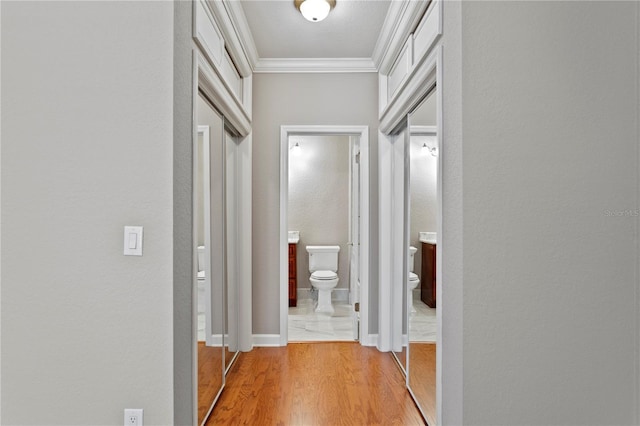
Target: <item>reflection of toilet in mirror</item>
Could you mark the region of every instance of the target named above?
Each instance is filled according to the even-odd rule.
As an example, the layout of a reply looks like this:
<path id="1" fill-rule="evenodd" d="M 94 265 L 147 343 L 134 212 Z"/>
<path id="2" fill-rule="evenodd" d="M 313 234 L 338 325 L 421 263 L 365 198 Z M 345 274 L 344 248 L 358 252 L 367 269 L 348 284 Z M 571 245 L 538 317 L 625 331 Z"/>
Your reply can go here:
<path id="1" fill-rule="evenodd" d="M 415 289 L 419 286 L 420 280 L 417 274 L 413 272 L 414 270 L 414 263 L 415 253 L 417 252 L 417 248 L 413 246 L 410 247 L 409 262 L 409 267 L 410 269 L 408 283 L 408 291 L 411 303 L 410 306 L 410 312 L 415 313 L 416 311 L 413 300 L 414 296 L 413 294 Z"/>
<path id="2" fill-rule="evenodd" d="M 198 246 L 197 249 L 197 285 L 198 297 L 197 299 L 198 313 L 204 313 L 206 308 L 205 307 L 205 277 L 205 246 Z"/>
<path id="3" fill-rule="evenodd" d="M 338 254 L 341 247 L 337 246 L 306 246 L 309 256 L 309 271 L 311 272 L 310 281 L 313 287 L 318 290 L 318 303 L 315 312 L 333 314 L 334 310 L 331 299 L 332 291 L 338 283 L 338 276 L 337 272 L 338 266 Z"/>

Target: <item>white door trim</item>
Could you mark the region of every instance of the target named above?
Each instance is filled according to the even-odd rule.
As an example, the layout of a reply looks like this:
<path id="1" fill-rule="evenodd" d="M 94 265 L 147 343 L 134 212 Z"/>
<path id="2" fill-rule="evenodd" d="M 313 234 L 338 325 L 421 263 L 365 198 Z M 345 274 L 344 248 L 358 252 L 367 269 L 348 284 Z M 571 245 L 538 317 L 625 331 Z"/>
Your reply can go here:
<path id="1" fill-rule="evenodd" d="M 280 272 L 280 346 L 286 346 L 288 342 L 288 203 L 288 171 L 289 149 L 288 141 L 290 136 L 311 135 L 353 135 L 360 136 L 360 179 L 361 183 L 360 194 L 361 216 L 360 227 L 361 245 L 360 258 L 361 282 L 360 305 L 360 342 L 364 345 L 370 345 L 373 340 L 369 335 L 368 319 L 369 307 L 369 218 L 369 131 L 368 126 L 346 126 L 316 125 L 296 126 L 282 125 L 280 135 L 280 215 L 279 236 Z"/>
<path id="2" fill-rule="evenodd" d="M 197 244 L 194 244 L 194 261 L 196 265 L 195 271 L 198 272 L 198 266 L 201 266 L 205 272 L 205 292 L 204 296 L 205 300 L 205 342 L 207 346 L 213 346 L 215 340 L 221 340 L 212 334 L 212 324 L 211 277 L 211 215 L 210 210 L 211 206 L 210 197 L 211 192 L 210 185 L 211 178 L 210 171 L 210 130 L 209 126 L 197 125 L 198 139 L 202 134 L 202 151 L 200 151 L 199 140 L 195 140 L 197 145 L 194 149 L 194 156 L 196 165 L 194 167 L 194 174 L 196 173 L 199 162 L 203 160 L 203 183 L 204 227 L 205 265 L 198 265 L 198 261 Z M 198 299 L 198 278 L 194 279 L 194 292 Z M 201 194 L 197 194 L 194 198 L 195 203 Z M 194 211 L 199 207 L 194 204 Z M 197 321 L 197 312 L 194 313 Z M 194 175 L 194 181 L 198 178 Z M 196 183 L 193 188 L 197 188 Z"/>

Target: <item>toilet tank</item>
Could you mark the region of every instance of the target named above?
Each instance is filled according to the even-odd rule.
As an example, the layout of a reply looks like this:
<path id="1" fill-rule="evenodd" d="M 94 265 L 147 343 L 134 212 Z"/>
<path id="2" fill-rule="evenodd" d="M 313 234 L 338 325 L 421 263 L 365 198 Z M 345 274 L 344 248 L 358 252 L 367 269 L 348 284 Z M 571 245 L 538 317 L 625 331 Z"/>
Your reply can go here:
<path id="1" fill-rule="evenodd" d="M 409 267 L 411 272 L 414 272 L 414 263 L 415 253 L 417 252 L 417 248 L 413 246 L 410 246 L 409 255 Z"/>
<path id="2" fill-rule="evenodd" d="M 336 245 L 332 245 L 330 246 L 306 246 L 306 249 L 309 254 L 309 271 L 314 272 L 320 270 L 325 270 L 337 272 L 338 266 L 338 255 L 340 247 Z"/>

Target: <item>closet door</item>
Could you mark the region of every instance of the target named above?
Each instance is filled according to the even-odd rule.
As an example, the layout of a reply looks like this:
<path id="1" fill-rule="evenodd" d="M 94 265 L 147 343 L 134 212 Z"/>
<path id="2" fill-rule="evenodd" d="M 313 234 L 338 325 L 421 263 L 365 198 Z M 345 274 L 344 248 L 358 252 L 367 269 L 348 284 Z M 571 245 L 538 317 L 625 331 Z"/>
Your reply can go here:
<path id="1" fill-rule="evenodd" d="M 227 278 L 224 289 L 225 293 L 225 331 L 224 338 L 225 360 L 225 368 L 227 372 L 238 353 L 238 289 L 240 277 L 239 262 L 241 254 L 239 248 L 239 219 L 240 215 L 239 206 L 239 190 L 238 186 L 240 181 L 238 161 L 239 155 L 238 138 L 233 135 L 228 128 L 224 133 L 225 145 L 226 210 L 226 256 Z"/>
<path id="2" fill-rule="evenodd" d="M 435 299 L 435 264 L 438 221 L 437 217 L 438 205 L 437 191 L 438 181 L 438 137 L 436 133 L 436 93 L 434 89 L 409 115 L 410 140 L 409 155 L 410 165 L 406 168 L 408 187 L 407 246 L 416 247 L 412 265 L 409 261 L 408 268 L 418 275 L 421 284 L 414 284 L 415 288 L 408 290 L 409 308 L 408 386 L 416 403 L 429 424 L 436 424 L 436 346 L 437 322 Z M 422 282 L 429 290 L 429 297 L 423 301 L 420 289 Z"/>
<path id="3" fill-rule="evenodd" d="M 203 96 L 198 96 L 197 115 L 198 130 L 194 148 L 194 247 L 197 270 L 195 288 L 196 299 L 195 314 L 197 370 L 197 414 L 198 424 L 203 424 L 210 413 L 224 385 L 224 288 L 226 280 L 225 223 L 225 156 L 223 118 L 208 102 Z"/>

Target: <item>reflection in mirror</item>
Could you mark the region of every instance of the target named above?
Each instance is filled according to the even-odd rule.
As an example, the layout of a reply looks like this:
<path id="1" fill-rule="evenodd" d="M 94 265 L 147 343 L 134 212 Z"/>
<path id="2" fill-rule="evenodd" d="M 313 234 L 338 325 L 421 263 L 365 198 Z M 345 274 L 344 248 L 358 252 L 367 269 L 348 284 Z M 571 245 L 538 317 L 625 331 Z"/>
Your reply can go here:
<path id="1" fill-rule="evenodd" d="M 196 296 L 195 316 L 194 320 L 196 329 L 197 385 L 198 404 L 197 408 L 198 424 L 204 423 L 224 385 L 222 338 L 223 310 L 222 301 L 224 274 L 223 217 L 224 193 L 222 184 L 223 178 L 223 118 L 199 95 L 197 107 L 198 129 L 194 149 L 194 252 L 196 275 L 194 289 Z"/>
<path id="2" fill-rule="evenodd" d="M 434 89 L 425 99 L 409 116 L 408 122 L 410 130 L 409 157 L 409 206 L 408 242 L 411 248 L 408 254 L 408 267 L 410 272 L 409 288 L 414 287 L 409 292 L 409 358 L 408 385 L 428 424 L 435 424 L 436 419 L 435 406 L 436 325 L 435 284 L 435 261 L 437 238 L 437 189 L 438 139 L 436 133 L 436 92 Z"/>
<path id="3" fill-rule="evenodd" d="M 237 297 L 238 276 L 237 272 L 238 258 L 237 238 L 238 232 L 238 219 L 239 215 L 237 197 L 239 192 L 237 188 L 238 178 L 238 159 L 239 151 L 237 138 L 231 134 L 229 130 L 225 130 L 225 149 L 226 165 L 225 169 L 226 189 L 226 240 L 227 278 L 224 284 L 224 328 L 225 371 L 228 372 L 231 365 L 238 353 L 237 309 L 238 295 Z"/>
<path id="4" fill-rule="evenodd" d="M 394 341 L 393 350 L 393 354 L 402 371 L 406 377 L 407 371 L 408 317 L 408 303 L 402 303 L 401 314 L 401 341 Z M 400 143 L 405 149 L 404 157 L 408 156 L 406 150 L 409 143 L 409 137 L 408 124 L 406 120 L 399 127 L 393 135 L 394 144 Z M 402 300 L 407 301 L 408 296 L 409 278 L 409 274 L 403 270 L 403 283 L 394 288 L 402 292 Z M 405 210 L 409 202 L 406 182 L 402 182 L 405 189 L 404 200 Z M 404 223 L 403 231 L 398 231 L 398 234 L 406 235 L 408 223 Z M 402 259 L 403 265 L 406 259 Z M 394 316 L 397 314 L 394 311 Z"/>

